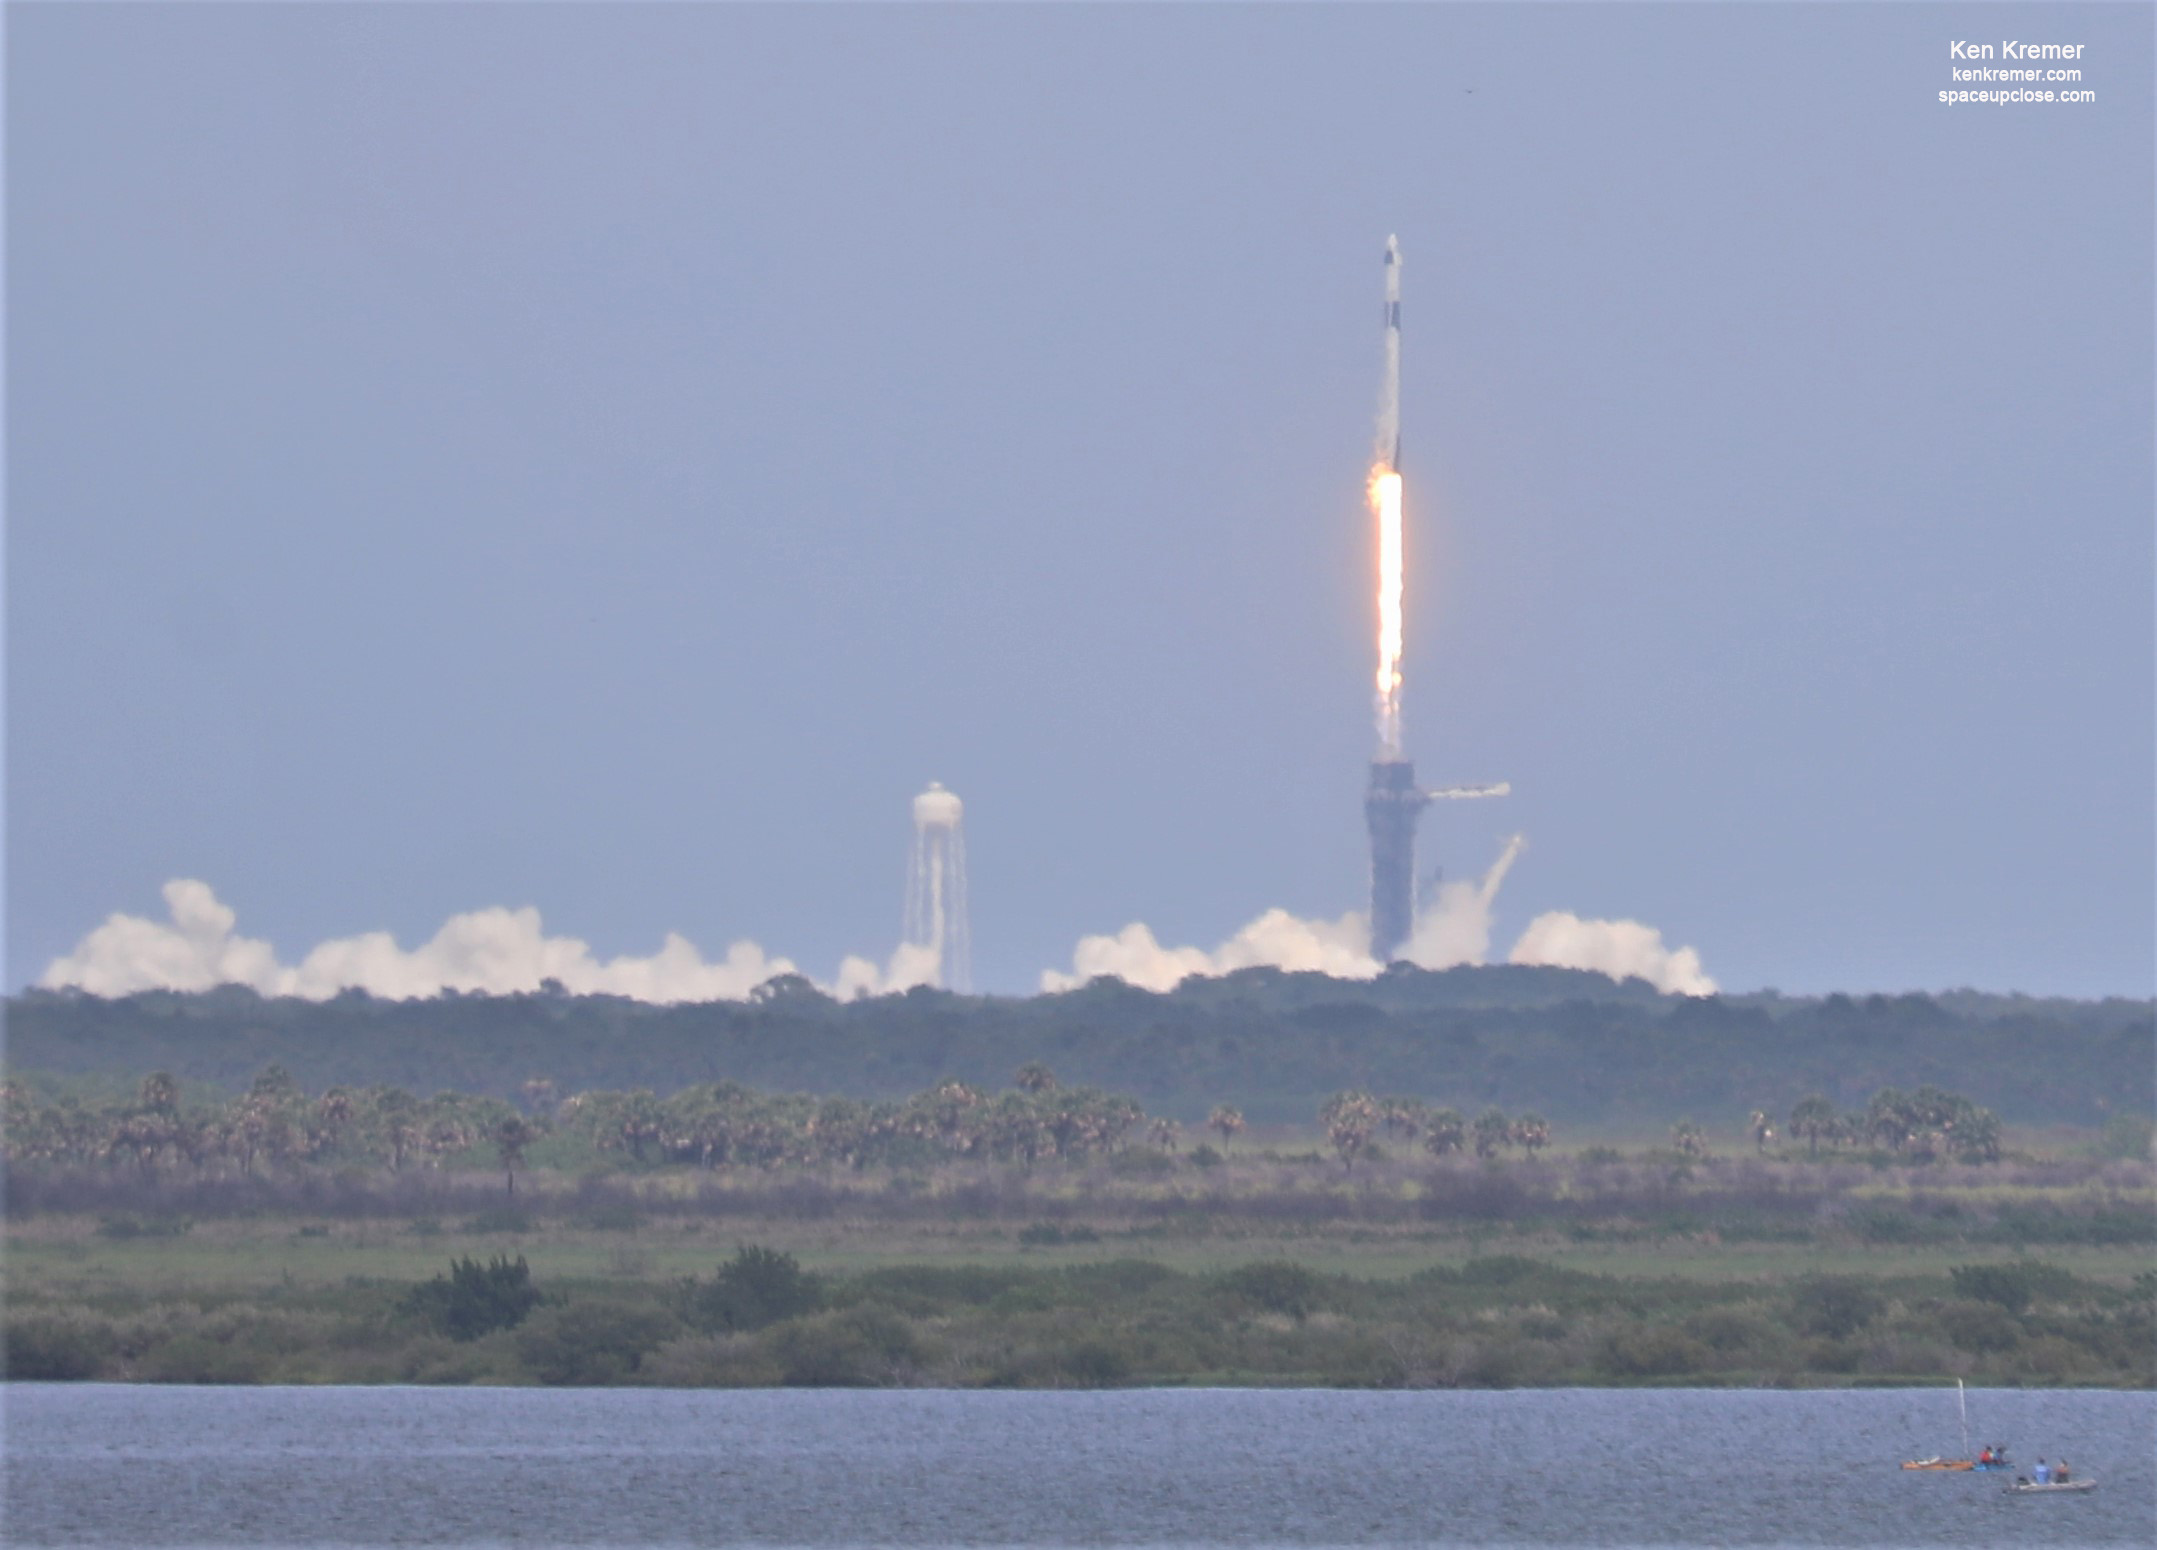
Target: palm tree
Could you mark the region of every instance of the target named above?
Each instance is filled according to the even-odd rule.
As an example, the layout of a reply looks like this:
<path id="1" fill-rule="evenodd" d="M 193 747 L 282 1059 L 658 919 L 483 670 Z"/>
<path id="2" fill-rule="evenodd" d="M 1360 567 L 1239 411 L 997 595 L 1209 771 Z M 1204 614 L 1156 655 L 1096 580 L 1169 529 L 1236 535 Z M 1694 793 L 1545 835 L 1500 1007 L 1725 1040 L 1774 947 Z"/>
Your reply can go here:
<path id="1" fill-rule="evenodd" d="M 1166 1152 L 1175 1153 L 1182 1130 L 1180 1124 L 1171 1118 L 1161 1117 L 1156 1119 L 1149 1128 L 1148 1137 L 1154 1146 Z"/>
<path id="2" fill-rule="evenodd" d="M 1493 1106 L 1477 1117 L 1473 1127 L 1474 1150 L 1479 1158 L 1491 1159 L 1512 1140 L 1511 1124 L 1501 1110 Z"/>
<path id="3" fill-rule="evenodd" d="M 1764 1155 L 1768 1143 L 1776 1137 L 1772 1122 L 1766 1111 L 1757 1109 L 1750 1113 L 1748 1120 L 1748 1129 L 1756 1144 L 1756 1151 Z"/>
<path id="4" fill-rule="evenodd" d="M 1531 1112 L 1525 1112 L 1512 1122 L 1509 1131 L 1511 1141 L 1525 1150 L 1532 1159 L 1536 1152 L 1550 1143 L 1550 1128 L 1548 1123 L 1541 1115 Z"/>
<path id="5" fill-rule="evenodd" d="M 1014 1077 L 1016 1086 L 1027 1093 L 1040 1094 L 1054 1091 L 1058 1084 L 1053 1072 L 1044 1062 L 1032 1061 L 1019 1067 Z"/>
<path id="6" fill-rule="evenodd" d="M 1221 1136 L 1223 1147 L 1225 1150 L 1235 1136 L 1245 1128 L 1245 1120 L 1239 1109 L 1231 1105 L 1222 1104 L 1214 1107 L 1208 1117 L 1207 1125 Z"/>
<path id="7" fill-rule="evenodd" d="M 1319 1115 L 1320 1122 L 1347 1169 L 1351 1170 L 1355 1157 L 1364 1149 L 1382 1117 L 1377 1102 L 1367 1093 L 1352 1090 L 1337 1093 L 1322 1106 Z"/>
<path id="8" fill-rule="evenodd" d="M 170 1073 L 157 1071 L 145 1078 L 140 1086 L 139 1103 L 141 1108 L 152 1113 L 171 1115 L 178 1111 L 178 1084 Z"/>
<path id="9" fill-rule="evenodd" d="M 1466 1143 L 1467 1125 L 1462 1115 L 1450 1106 L 1430 1112 L 1425 1121 L 1424 1147 L 1433 1157 L 1443 1157 L 1463 1150 Z"/>
<path id="10" fill-rule="evenodd" d="M 392 1172 L 401 1172 L 407 1156 L 418 1147 L 422 1134 L 419 1102 L 412 1094 L 396 1087 L 377 1091 L 373 1106 L 384 1144 L 387 1148 Z"/>
<path id="11" fill-rule="evenodd" d="M 524 1165 L 526 1148 L 539 1134 L 522 1116 L 512 1114 L 503 1117 L 493 1128 L 491 1138 L 507 1180 L 507 1193 L 513 1197 L 516 1169 Z"/>
<path id="12" fill-rule="evenodd" d="M 1824 1139 L 1834 1140 L 1837 1124 L 1836 1111 L 1831 1101 L 1824 1094 L 1812 1093 L 1800 1099 L 1792 1109 L 1789 1121 L 1789 1132 L 1808 1141 L 1809 1156 L 1816 1158 L 1819 1142 Z"/>
<path id="13" fill-rule="evenodd" d="M 1705 1157 L 1707 1150 L 1706 1137 L 1701 1127 L 1690 1120 L 1682 1120 L 1672 1127 L 1671 1135 L 1674 1148 L 1683 1156 L 1689 1159 Z"/>
<path id="14" fill-rule="evenodd" d="M 1415 1097 L 1395 1095 L 1379 1099 L 1382 1123 L 1388 1135 L 1398 1137 L 1410 1143 L 1415 1141 L 1427 1120 L 1427 1110 L 1423 1101 Z"/>

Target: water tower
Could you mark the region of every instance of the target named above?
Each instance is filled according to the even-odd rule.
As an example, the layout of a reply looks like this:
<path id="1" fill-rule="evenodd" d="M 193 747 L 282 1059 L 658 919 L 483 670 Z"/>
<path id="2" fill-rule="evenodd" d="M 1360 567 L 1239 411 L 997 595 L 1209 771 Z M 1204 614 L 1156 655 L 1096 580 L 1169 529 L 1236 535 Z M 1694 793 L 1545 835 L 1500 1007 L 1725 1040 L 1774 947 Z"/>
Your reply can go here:
<path id="1" fill-rule="evenodd" d="M 932 982 L 943 988 L 969 994 L 972 990 L 962 801 L 938 783 L 933 782 L 912 801 L 914 836 L 908 878 L 903 936 L 905 944 L 932 952 L 937 968 Z"/>

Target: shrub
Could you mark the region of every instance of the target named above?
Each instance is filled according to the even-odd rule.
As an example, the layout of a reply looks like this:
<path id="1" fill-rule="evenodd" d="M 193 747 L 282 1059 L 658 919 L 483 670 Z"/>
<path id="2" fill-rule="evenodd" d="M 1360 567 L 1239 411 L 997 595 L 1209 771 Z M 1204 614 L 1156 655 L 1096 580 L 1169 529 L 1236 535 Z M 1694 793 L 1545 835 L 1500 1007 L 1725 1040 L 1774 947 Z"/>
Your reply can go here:
<path id="1" fill-rule="evenodd" d="M 140 1367 L 140 1377 L 149 1382 L 201 1385 L 252 1384 L 263 1381 L 266 1362 L 262 1354 L 233 1343 L 226 1343 L 194 1333 L 176 1337 L 147 1354 Z"/>
<path id="2" fill-rule="evenodd" d="M 857 1387 L 889 1385 L 901 1379 L 901 1369 L 915 1360 L 919 1348 L 909 1325 L 890 1309 L 871 1304 L 787 1322 L 768 1331 L 760 1342 L 779 1367 L 786 1385 L 808 1387 Z"/>
<path id="3" fill-rule="evenodd" d="M 2037 1261 L 2024 1261 L 2019 1263 L 1963 1266 L 1951 1270 L 1950 1277 L 1958 1297 L 1995 1304 L 2012 1314 L 2022 1314 L 2037 1296 L 2062 1297 L 2073 1292 L 2074 1277 L 2055 1265 Z"/>
<path id="4" fill-rule="evenodd" d="M 1972 1352 L 1992 1352 L 2010 1350 L 2021 1341 L 2022 1328 L 2007 1310 L 1990 1301 L 1961 1301 L 1948 1304 L 1939 1315 L 1940 1327 L 1956 1347 Z"/>
<path id="5" fill-rule="evenodd" d="M 705 1283 L 692 1278 L 683 1284 L 681 1300 L 683 1316 L 693 1327 L 708 1332 L 747 1332 L 816 1311 L 824 1303 L 821 1279 L 804 1271 L 792 1255 L 757 1246 L 744 1246 Z"/>
<path id="6" fill-rule="evenodd" d="M 1717 1307 L 1700 1310 L 1685 1321 L 1685 1332 L 1717 1353 L 1725 1355 L 1746 1354 L 1756 1356 L 1772 1351 L 1781 1344 L 1780 1332 L 1762 1316 L 1741 1309 Z"/>
<path id="7" fill-rule="evenodd" d="M 469 1341 L 496 1330 L 516 1327 L 541 1301 L 541 1293 L 532 1285 L 528 1265 L 521 1255 L 513 1262 L 497 1254 L 484 1266 L 469 1257 L 453 1262 L 450 1274 L 413 1287 L 402 1302 L 403 1311 L 456 1340 Z"/>
<path id="8" fill-rule="evenodd" d="M 73 1381 L 94 1378 L 100 1370 L 107 1342 L 82 1323 L 50 1317 L 33 1315 L 10 1317 L 5 1327 L 4 1344 L 0 1344 L 0 1376 L 11 1381 Z"/>
<path id="9" fill-rule="evenodd" d="M 1679 1376 L 1701 1371 L 1712 1364 L 1708 1349 L 1700 1342 L 1674 1329 L 1662 1327 L 1627 1326 L 1611 1333 L 1603 1342 L 1602 1363 L 1606 1370 L 1623 1377 L 1658 1377 Z"/>
<path id="10" fill-rule="evenodd" d="M 1102 1339 L 1081 1340 L 1066 1352 L 1060 1364 L 1064 1373 L 1075 1385 L 1083 1387 L 1103 1387 L 1112 1386 L 1124 1380 L 1131 1370 L 1130 1360 L 1125 1352 Z"/>
<path id="11" fill-rule="evenodd" d="M 1141 1296 L 1166 1282 L 1179 1279 L 1178 1273 L 1157 1261 L 1142 1259 L 1123 1258 L 1114 1260 L 1066 1267 L 1061 1273 L 1062 1280 L 1086 1296 L 1105 1299 Z"/>
<path id="12" fill-rule="evenodd" d="M 541 1310 L 515 1337 L 519 1357 L 543 1384 L 586 1386 L 616 1383 L 638 1372 L 644 1356 L 681 1332 L 678 1321 L 660 1309 L 605 1302 L 577 1302 Z"/>
<path id="13" fill-rule="evenodd" d="M 1792 1290 L 1793 1320 L 1801 1332 L 1843 1341 L 1876 1318 L 1884 1305 L 1878 1293 L 1862 1280 L 1848 1276 L 1816 1275 L 1801 1279 Z"/>
<path id="14" fill-rule="evenodd" d="M 1324 1287 L 1322 1278 L 1302 1266 L 1286 1261 L 1259 1261 L 1225 1273 L 1216 1280 L 1219 1289 L 1233 1299 L 1256 1308 L 1302 1320 L 1321 1303 Z"/>

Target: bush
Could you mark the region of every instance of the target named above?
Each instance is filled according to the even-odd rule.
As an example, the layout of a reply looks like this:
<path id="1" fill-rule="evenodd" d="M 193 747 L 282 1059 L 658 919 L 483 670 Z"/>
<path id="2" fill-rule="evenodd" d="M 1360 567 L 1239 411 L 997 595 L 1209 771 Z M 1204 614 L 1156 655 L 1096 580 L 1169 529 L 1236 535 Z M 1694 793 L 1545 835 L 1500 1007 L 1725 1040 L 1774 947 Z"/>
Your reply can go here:
<path id="1" fill-rule="evenodd" d="M 2013 1349 L 2022 1339 L 2022 1328 L 2010 1313 L 1993 1302 L 1967 1300 L 1948 1304 L 1939 1315 L 1939 1325 L 1952 1343 L 1963 1350 L 1977 1352 L 1996 1352 Z"/>
<path id="2" fill-rule="evenodd" d="M 2037 1261 L 2025 1261 L 2012 1264 L 1973 1265 L 1953 1268 L 1949 1274 L 1957 1296 L 1974 1301 L 1990 1302 L 2017 1316 L 2026 1311 L 2037 1296 L 2065 1297 L 2073 1292 L 2074 1276 L 2057 1266 Z"/>
<path id="3" fill-rule="evenodd" d="M 414 1287 L 402 1302 L 403 1311 L 456 1340 L 469 1341 L 498 1329 L 515 1328 L 541 1302 L 541 1295 L 531 1282 L 529 1267 L 521 1254 L 513 1263 L 499 1254 L 483 1266 L 470 1257 L 453 1262 L 450 1273 Z"/>
<path id="4" fill-rule="evenodd" d="M 889 1309 L 872 1304 L 791 1321 L 769 1330 L 760 1342 L 779 1367 L 786 1385 L 808 1387 L 857 1387 L 890 1385 L 900 1380 L 903 1369 L 918 1356 L 918 1343 L 906 1322 Z"/>
<path id="5" fill-rule="evenodd" d="M 236 1344 L 222 1342 L 201 1335 L 187 1334 L 170 1340 L 149 1353 L 141 1363 L 140 1376 L 150 1382 L 198 1385 L 252 1384 L 264 1381 L 266 1361 L 262 1354 Z"/>
<path id="6" fill-rule="evenodd" d="M 1630 1326 L 1613 1332 L 1603 1342 L 1602 1364 L 1607 1371 L 1622 1377 L 1670 1377 L 1700 1372 L 1713 1364 L 1706 1346 L 1682 1332 L 1671 1328 Z"/>
<path id="7" fill-rule="evenodd" d="M 1219 1290 L 1234 1300 L 1263 1311 L 1284 1314 L 1300 1321 L 1321 1304 L 1325 1287 L 1322 1278 L 1302 1266 L 1286 1261 L 1259 1261 L 1225 1273 L 1216 1279 Z"/>
<path id="8" fill-rule="evenodd" d="M 693 1327 L 706 1332 L 748 1332 L 816 1311 L 824 1303 L 821 1279 L 802 1270 L 794 1256 L 757 1246 L 744 1246 L 704 1284 L 692 1278 L 683 1284 L 681 1300 L 683 1316 Z"/>
<path id="9" fill-rule="evenodd" d="M 1767 1319 L 1741 1308 L 1706 1308 L 1687 1319 L 1684 1326 L 1686 1333 L 1717 1353 L 1725 1356 L 1748 1355 L 1757 1359 L 1777 1350 L 1782 1342 L 1781 1334 Z"/>
<path id="10" fill-rule="evenodd" d="M 1060 1364 L 1063 1372 L 1078 1387 L 1108 1387 L 1119 1383 L 1127 1377 L 1131 1369 L 1129 1357 L 1125 1352 L 1103 1340 L 1093 1339 L 1078 1342 L 1066 1352 Z"/>
<path id="11" fill-rule="evenodd" d="M 0 1376 L 10 1381 L 76 1381 L 97 1377 L 108 1342 L 83 1324 L 57 1318 L 32 1315 L 11 1317 L 5 1327 L 4 1344 L 0 1344 Z"/>
<path id="12" fill-rule="evenodd" d="M 543 1384 L 562 1386 L 590 1386 L 617 1383 L 638 1372 L 644 1356 L 680 1333 L 680 1324 L 660 1309 L 605 1302 L 577 1302 L 541 1310 L 515 1337 L 519 1358 Z"/>
<path id="13" fill-rule="evenodd" d="M 1848 1276 L 1817 1275 L 1801 1279 L 1792 1290 L 1793 1322 L 1802 1333 L 1843 1341 L 1871 1322 L 1883 1308 L 1882 1298 L 1864 1281 Z"/>

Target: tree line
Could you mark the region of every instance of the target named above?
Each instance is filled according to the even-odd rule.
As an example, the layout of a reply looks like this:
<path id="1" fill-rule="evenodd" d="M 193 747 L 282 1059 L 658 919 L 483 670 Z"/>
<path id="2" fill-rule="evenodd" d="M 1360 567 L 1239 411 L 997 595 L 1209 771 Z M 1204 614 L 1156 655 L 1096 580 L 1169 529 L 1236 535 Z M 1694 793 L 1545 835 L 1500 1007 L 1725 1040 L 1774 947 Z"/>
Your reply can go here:
<path id="1" fill-rule="evenodd" d="M 1775 1112 L 1817 1092 L 1847 1111 L 1884 1086 L 1959 1088 L 2009 1122 L 2102 1125 L 2114 1114 L 2157 1111 L 2157 1013 L 2149 1000 L 2065 1001 L 1975 995 L 1663 997 L 1644 985 L 1575 971 L 1498 966 L 1433 972 L 1399 967 L 1367 983 L 1260 969 L 1192 981 L 1159 995 L 1106 979 L 1065 995 L 971 998 L 928 989 L 840 1003 L 796 978 L 771 981 L 750 1001 L 661 1006 L 608 997 L 544 993 L 387 1001 L 352 992 L 324 1002 L 264 998 L 242 988 L 101 998 L 70 992 L 29 991 L 7 1002 L 8 1069 L 89 1084 L 156 1069 L 234 1093 L 273 1060 L 311 1088 L 453 1090 L 519 1103 L 519 1083 L 544 1070 L 567 1091 L 669 1091 L 731 1081 L 763 1091 L 821 1091 L 861 1100 L 900 1101 L 949 1077 L 987 1089 L 1024 1062 L 1050 1063 L 1074 1085 L 1127 1094 L 1154 1114 L 1195 1126 L 1224 1099 L 1260 1123 L 1303 1122 L 1330 1093 L 1448 1093 L 1464 1113 L 1531 1110 L 1564 1124 L 1661 1129 L 1689 1115 Z"/>
<path id="2" fill-rule="evenodd" d="M 149 1179 L 181 1173 L 208 1177 L 364 1165 L 399 1174 L 410 1167 L 467 1166 L 491 1153 L 511 1193 L 535 1143 L 566 1137 L 593 1163 L 614 1156 L 633 1166 L 869 1168 L 962 1159 L 1029 1165 L 1049 1158 L 1086 1159 L 1115 1149 L 1147 1117 L 1134 1099 L 1097 1090 L 1062 1086 L 1046 1066 L 1030 1062 L 1001 1093 L 949 1079 L 899 1101 L 758 1092 L 733 1082 L 698 1084 L 663 1098 L 649 1091 L 587 1091 L 559 1097 L 550 1078 L 521 1083 L 519 1104 L 494 1096 L 445 1091 L 424 1099 L 397 1087 L 332 1088 L 311 1097 L 281 1065 L 268 1067 L 231 1100 L 182 1104 L 180 1085 L 169 1072 L 150 1074 L 130 1097 L 99 1103 L 43 1095 L 19 1080 L 0 1084 L 0 1146 L 12 1168 L 117 1168 Z M 1181 1127 L 1157 1120 L 1151 1138 L 1172 1147 Z"/>

